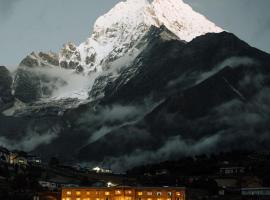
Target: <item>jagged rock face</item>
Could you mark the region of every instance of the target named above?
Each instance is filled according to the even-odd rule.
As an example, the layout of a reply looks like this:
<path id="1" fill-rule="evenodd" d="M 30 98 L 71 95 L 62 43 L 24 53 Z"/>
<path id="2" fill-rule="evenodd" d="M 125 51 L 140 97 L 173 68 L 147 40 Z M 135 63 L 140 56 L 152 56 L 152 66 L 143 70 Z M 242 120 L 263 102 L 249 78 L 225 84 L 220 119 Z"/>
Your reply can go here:
<path id="1" fill-rule="evenodd" d="M 32 72 L 27 69 L 23 68 L 22 68 L 17 71 L 13 87 L 14 89 L 14 96 L 20 100 L 26 103 L 37 101 L 41 96 L 40 79 Z M 27 64 L 33 64 L 33 62 L 27 62 Z"/>
<path id="2" fill-rule="evenodd" d="M 41 52 L 37 53 L 33 52 L 24 59 L 22 61 L 17 71 L 15 76 L 13 86 L 14 92 L 14 96 L 21 101 L 27 103 L 34 102 L 43 98 L 50 97 L 53 90 L 57 87 L 51 83 L 63 82 L 60 84 L 65 85 L 64 81 L 58 80 L 53 80 L 44 74 L 42 70 L 46 70 L 46 68 L 59 68 L 59 59 L 57 54 L 51 52 L 47 53 Z"/>
<path id="3" fill-rule="evenodd" d="M 60 66 L 65 69 L 73 69 L 77 72 L 79 73 L 83 72 L 83 68 L 80 63 L 81 61 L 81 57 L 80 53 L 75 45 L 76 44 L 70 43 L 66 43 L 62 49 L 61 49 L 60 53 L 61 59 Z"/>
<path id="4" fill-rule="evenodd" d="M 37 53 L 33 52 L 21 61 L 20 66 L 33 67 L 53 66 L 59 66 L 59 60 L 58 55 L 52 52 L 47 53 L 41 52 Z"/>
<path id="5" fill-rule="evenodd" d="M 0 66 L 0 111 L 1 111 L 6 108 L 12 105 L 14 99 L 12 95 L 11 84 L 12 86 L 12 77 L 10 73 L 4 66 Z"/>

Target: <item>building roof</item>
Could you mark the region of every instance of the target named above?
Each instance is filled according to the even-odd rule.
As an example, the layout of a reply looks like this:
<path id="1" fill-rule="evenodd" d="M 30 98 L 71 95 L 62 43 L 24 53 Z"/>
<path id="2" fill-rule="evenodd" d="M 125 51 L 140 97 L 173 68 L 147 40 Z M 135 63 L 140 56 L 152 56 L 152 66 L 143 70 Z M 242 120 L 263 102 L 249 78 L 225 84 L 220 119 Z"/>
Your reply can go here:
<path id="1" fill-rule="evenodd" d="M 146 189 L 174 189 L 178 190 L 179 189 L 184 190 L 187 188 L 183 187 L 175 187 L 177 186 L 172 187 L 162 186 L 164 187 L 148 186 L 133 186 L 135 187 L 131 186 L 116 186 L 112 187 L 64 187 L 61 189 L 125 189 L 129 188 L 138 189 L 143 189 L 141 190 Z"/>

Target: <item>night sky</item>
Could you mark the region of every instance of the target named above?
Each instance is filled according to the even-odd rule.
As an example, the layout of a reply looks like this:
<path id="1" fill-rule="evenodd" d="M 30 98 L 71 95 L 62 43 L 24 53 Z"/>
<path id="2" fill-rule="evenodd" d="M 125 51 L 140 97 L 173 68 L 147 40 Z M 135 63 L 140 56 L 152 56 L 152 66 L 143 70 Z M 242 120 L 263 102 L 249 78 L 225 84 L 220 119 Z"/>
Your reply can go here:
<path id="1" fill-rule="evenodd" d="M 31 0 L 0 0 L 0 65 L 17 65 L 25 56 L 33 51 L 47 51 L 51 50 L 57 52 L 65 42 L 72 41 L 78 44 L 84 41 L 90 34 L 94 23 L 97 17 L 105 13 L 119 1 L 119 0 Z M 234 33 L 238 36 L 252 45 L 264 50 L 270 52 L 270 11 L 269 13 L 270 4 L 270 0 L 183 0 L 188 3 L 195 9 L 224 29 Z"/>

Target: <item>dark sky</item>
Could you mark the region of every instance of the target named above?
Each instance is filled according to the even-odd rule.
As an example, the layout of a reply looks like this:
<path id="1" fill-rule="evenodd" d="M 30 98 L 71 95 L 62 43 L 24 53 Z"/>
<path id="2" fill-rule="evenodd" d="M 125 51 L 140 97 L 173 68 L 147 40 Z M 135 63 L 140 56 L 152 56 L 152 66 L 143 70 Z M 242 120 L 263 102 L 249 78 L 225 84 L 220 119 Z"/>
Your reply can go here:
<path id="1" fill-rule="evenodd" d="M 120 0 L 0 0 L 0 65 L 17 65 L 23 57 L 33 51 L 58 51 L 65 42 L 72 41 L 78 44 L 83 41 L 90 35 L 95 19 L 107 11 Z M 270 52 L 270 14 L 269 10 L 270 6 L 270 0 L 183 0 L 188 3 L 196 10 L 207 16 L 211 20 L 224 29 L 234 33 L 252 45 L 264 50 Z"/>

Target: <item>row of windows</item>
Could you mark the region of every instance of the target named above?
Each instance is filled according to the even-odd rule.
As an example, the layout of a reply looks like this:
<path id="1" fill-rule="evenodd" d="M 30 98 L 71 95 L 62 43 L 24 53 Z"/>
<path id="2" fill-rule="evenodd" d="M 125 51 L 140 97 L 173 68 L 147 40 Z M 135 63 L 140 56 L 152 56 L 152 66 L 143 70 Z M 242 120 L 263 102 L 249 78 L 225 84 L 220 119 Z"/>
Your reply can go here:
<path id="1" fill-rule="evenodd" d="M 76 200 L 101 200 L 99 198 L 93 199 L 87 198 L 83 198 L 77 197 Z M 62 198 L 62 200 L 74 200 L 69 197 L 65 198 Z M 124 199 L 120 199 L 123 200 L 132 200 L 131 197 L 128 197 Z M 171 200 L 171 198 L 165 199 L 158 198 L 157 200 Z M 177 200 L 181 200 L 183 199 L 179 197 L 177 198 L 175 199 Z M 152 198 L 148 198 L 145 200 L 152 200 Z M 140 198 L 136 199 L 139 200 L 143 200 Z M 107 197 L 106 200 L 109 200 Z"/>
<path id="2" fill-rule="evenodd" d="M 137 192 L 138 197 L 139 196 L 143 196 L 141 195 L 145 194 L 149 196 L 151 196 L 155 193 L 153 192 L 144 192 L 141 191 Z M 115 191 L 115 195 L 121 195 L 123 191 L 117 190 Z M 132 195 L 132 191 L 128 190 L 124 192 L 126 195 Z M 103 193 L 107 196 L 111 195 L 111 192 L 107 191 Z M 81 194 L 81 191 L 77 191 L 74 193 L 78 196 L 82 195 Z M 162 196 L 162 192 L 156 192 L 156 196 Z M 70 196 L 72 193 L 71 191 L 67 191 L 66 194 L 66 195 Z M 167 196 L 171 197 L 172 196 L 172 192 L 167 192 Z M 93 194 L 98 195 L 101 193 L 97 191 L 93 192 L 92 194 L 95 193 Z M 180 196 L 181 194 L 180 192 L 176 192 L 176 196 Z M 90 195 L 91 193 L 88 191 L 87 190 L 86 195 Z"/>

